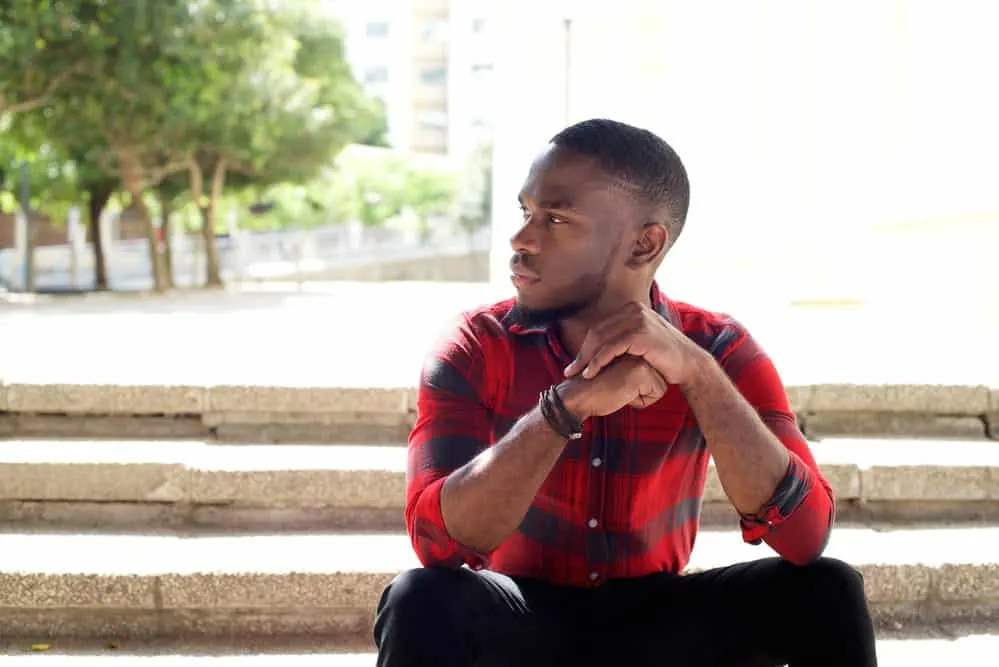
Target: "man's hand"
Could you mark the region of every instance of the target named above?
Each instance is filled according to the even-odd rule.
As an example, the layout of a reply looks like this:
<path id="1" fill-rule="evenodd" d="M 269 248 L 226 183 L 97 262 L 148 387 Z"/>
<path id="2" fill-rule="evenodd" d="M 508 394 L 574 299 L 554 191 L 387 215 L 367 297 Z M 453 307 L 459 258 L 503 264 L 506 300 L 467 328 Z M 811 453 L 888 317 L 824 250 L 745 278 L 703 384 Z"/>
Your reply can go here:
<path id="1" fill-rule="evenodd" d="M 619 359 L 613 360 L 594 379 L 572 378 L 559 385 L 558 392 L 570 413 L 579 419 L 609 415 L 628 405 L 640 409 L 656 403 L 665 393 L 668 385 L 662 376 L 641 358 L 629 354 Z"/>
<path id="2" fill-rule="evenodd" d="M 622 355 L 631 355 L 640 357 L 661 375 L 666 382 L 684 387 L 696 376 L 698 367 L 704 361 L 706 353 L 685 335 L 672 326 L 662 317 L 648 306 L 636 301 L 628 304 L 617 313 L 588 331 L 577 357 L 565 370 L 565 376 L 571 378 L 577 376 L 587 379 L 595 378 L 606 366 Z"/>

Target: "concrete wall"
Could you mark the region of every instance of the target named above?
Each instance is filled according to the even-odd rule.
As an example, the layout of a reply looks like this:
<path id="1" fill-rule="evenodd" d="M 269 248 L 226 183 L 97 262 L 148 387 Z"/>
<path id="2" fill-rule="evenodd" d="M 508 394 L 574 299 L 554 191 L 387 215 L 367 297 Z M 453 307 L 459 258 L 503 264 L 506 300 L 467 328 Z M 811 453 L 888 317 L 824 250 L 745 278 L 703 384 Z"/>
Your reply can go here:
<path id="1" fill-rule="evenodd" d="M 267 279 L 271 282 L 307 280 L 312 281 L 338 280 L 349 281 L 424 281 L 447 282 L 487 282 L 489 278 L 489 253 L 486 249 L 462 254 L 443 255 L 427 258 L 410 259 L 369 262 L 353 266 L 344 266 L 313 273 L 305 273 L 294 276 Z"/>

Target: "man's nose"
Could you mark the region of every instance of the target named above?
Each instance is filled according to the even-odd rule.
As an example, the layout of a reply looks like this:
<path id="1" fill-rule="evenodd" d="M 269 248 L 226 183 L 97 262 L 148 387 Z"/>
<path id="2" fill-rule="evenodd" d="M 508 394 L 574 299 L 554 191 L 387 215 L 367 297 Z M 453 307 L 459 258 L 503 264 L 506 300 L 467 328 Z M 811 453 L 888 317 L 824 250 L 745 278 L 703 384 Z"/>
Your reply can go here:
<path id="1" fill-rule="evenodd" d="M 529 217 L 524 220 L 522 225 L 515 234 L 511 237 L 510 241 L 512 249 L 517 253 L 530 254 L 537 254 L 540 249 L 540 241 L 537 226 L 532 222 L 533 218 Z"/>

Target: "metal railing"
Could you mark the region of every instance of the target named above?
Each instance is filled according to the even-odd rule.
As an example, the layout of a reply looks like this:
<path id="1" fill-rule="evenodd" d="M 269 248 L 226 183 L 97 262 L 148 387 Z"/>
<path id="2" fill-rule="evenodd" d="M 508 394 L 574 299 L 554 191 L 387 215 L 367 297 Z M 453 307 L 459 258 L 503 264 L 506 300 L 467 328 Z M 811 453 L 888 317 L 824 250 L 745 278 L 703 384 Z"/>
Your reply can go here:
<path id="1" fill-rule="evenodd" d="M 240 231 L 216 237 L 222 274 L 225 280 L 307 277 L 332 268 L 390 260 L 399 260 L 488 249 L 490 241 L 489 228 L 483 228 L 472 234 L 465 234 L 447 219 L 434 222 L 424 234 L 417 230 L 347 224 L 303 230 L 258 232 Z M 34 248 L 35 288 L 40 290 L 90 289 L 94 287 L 94 251 L 90 242 Z M 144 289 L 152 286 L 151 256 L 146 239 L 105 242 L 105 251 L 110 287 L 114 289 Z M 198 286 L 206 281 L 205 243 L 201 235 L 177 234 L 170 239 L 174 282 L 179 287 Z M 0 254 L 0 284 L 12 290 L 23 288 L 23 253 L 17 249 L 1 249 Z"/>

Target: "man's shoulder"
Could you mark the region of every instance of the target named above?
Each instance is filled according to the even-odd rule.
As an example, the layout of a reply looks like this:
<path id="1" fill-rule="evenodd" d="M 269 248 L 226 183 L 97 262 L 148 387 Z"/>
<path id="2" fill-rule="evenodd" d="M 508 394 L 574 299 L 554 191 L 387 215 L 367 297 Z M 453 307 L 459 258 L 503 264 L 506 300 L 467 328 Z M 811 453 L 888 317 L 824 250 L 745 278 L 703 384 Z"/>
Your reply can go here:
<path id="1" fill-rule="evenodd" d="M 729 313 L 711 310 L 685 302 L 671 300 L 671 304 L 679 319 L 680 327 L 685 334 L 714 356 L 719 359 L 751 338 L 744 325 Z"/>
<path id="2" fill-rule="evenodd" d="M 440 327 L 436 348 L 460 345 L 467 353 L 473 348 L 487 348 L 505 339 L 509 333 L 509 318 L 515 304 L 515 298 L 477 306 L 458 312 Z"/>
<path id="3" fill-rule="evenodd" d="M 687 302 L 671 300 L 671 304 L 679 317 L 683 330 L 687 332 L 708 328 L 713 329 L 734 328 L 745 332 L 745 327 L 734 317 L 730 313 L 711 310 Z"/>
<path id="4" fill-rule="evenodd" d="M 509 332 L 509 324 L 516 301 L 514 297 L 500 301 L 481 305 L 460 312 L 455 320 L 469 330 L 474 336 L 505 337 Z"/>

